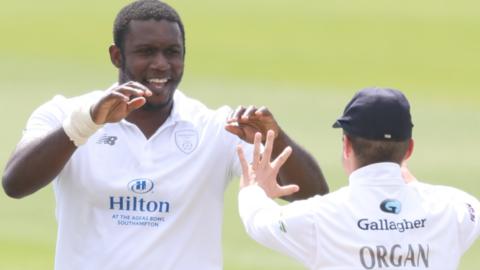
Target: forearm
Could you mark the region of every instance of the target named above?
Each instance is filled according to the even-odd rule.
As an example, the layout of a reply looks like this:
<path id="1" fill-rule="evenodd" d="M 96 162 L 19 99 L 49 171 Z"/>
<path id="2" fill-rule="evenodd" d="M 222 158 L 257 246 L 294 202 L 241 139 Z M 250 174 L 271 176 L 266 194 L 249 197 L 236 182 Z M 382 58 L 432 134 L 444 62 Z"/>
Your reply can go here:
<path id="1" fill-rule="evenodd" d="M 272 248 L 274 247 L 275 229 L 278 225 L 278 212 L 280 208 L 272 199 L 268 198 L 263 190 L 257 186 L 244 188 L 239 192 L 238 199 L 239 214 L 245 229 L 249 236 L 258 242 L 268 247 Z"/>
<path id="2" fill-rule="evenodd" d="M 10 196 L 16 198 L 21 198 L 35 192 L 48 184 L 58 175 L 70 158 L 76 149 L 75 145 L 71 141 L 60 126 L 59 128 L 44 137 L 30 141 L 18 146 L 6 166 L 2 180 L 4 191 Z"/>
<path id="3" fill-rule="evenodd" d="M 295 184 L 299 186 L 300 190 L 290 196 L 282 198 L 290 201 L 300 199 L 304 199 L 318 194 L 322 195 L 329 192 L 328 185 L 319 166 L 313 157 L 304 149 L 287 136 L 286 132 L 280 131 L 275 141 L 273 151 L 273 157 L 278 156 L 284 148 L 288 146 L 292 147 L 292 154 L 280 170 L 278 178 L 279 183 L 283 185 L 290 184 Z"/>
<path id="4" fill-rule="evenodd" d="M 244 225 L 245 229 L 249 236 L 259 243 L 267 247 L 292 257 L 298 260 L 309 267 L 315 258 L 316 242 L 314 222 L 308 213 L 309 209 L 305 201 L 299 205 L 292 204 L 285 206 L 280 206 L 268 197 L 262 189 L 258 186 L 249 186 L 241 190 L 238 197 L 238 204 L 240 216 Z"/>

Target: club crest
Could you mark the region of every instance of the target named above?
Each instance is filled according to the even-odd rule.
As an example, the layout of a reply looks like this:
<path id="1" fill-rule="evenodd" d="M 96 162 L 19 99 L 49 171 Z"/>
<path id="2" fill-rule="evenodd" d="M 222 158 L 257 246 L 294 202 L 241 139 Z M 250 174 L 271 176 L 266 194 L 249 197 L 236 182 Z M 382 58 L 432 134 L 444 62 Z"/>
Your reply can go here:
<path id="1" fill-rule="evenodd" d="M 193 130 L 183 130 L 181 131 L 177 131 L 175 134 L 175 142 L 179 150 L 186 154 L 190 154 L 191 153 L 196 149 L 198 142 L 198 135 L 197 131 Z"/>

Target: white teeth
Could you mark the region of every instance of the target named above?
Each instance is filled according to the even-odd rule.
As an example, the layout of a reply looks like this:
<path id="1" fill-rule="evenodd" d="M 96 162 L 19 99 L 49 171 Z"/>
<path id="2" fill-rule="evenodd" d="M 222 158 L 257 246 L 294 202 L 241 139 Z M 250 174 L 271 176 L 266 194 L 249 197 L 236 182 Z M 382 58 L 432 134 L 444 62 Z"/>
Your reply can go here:
<path id="1" fill-rule="evenodd" d="M 152 83 L 162 84 L 167 82 L 168 80 L 167 78 L 161 79 L 156 78 L 152 79 L 147 80 L 149 81 L 147 82 Z"/>

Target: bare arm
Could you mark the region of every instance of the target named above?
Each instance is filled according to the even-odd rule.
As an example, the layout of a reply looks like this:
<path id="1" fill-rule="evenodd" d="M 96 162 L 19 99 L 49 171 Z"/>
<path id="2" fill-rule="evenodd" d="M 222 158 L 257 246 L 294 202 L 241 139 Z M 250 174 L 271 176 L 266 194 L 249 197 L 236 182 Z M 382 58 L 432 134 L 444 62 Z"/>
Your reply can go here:
<path id="1" fill-rule="evenodd" d="M 294 185 L 280 186 L 277 182 L 277 175 L 280 169 L 291 153 L 291 148 L 287 147 L 272 161 L 271 157 L 274 131 L 268 131 L 263 154 L 259 150 L 262 137 L 259 132 L 255 136 L 253 157 L 250 165 L 247 160 L 241 146 L 237 147 L 237 151 L 242 168 L 242 176 L 240 180 L 240 191 L 238 195 L 238 201 L 239 213 L 247 233 L 255 240 L 263 245 L 290 256 L 300 261 L 308 267 L 313 269 L 312 250 L 316 250 L 317 240 L 315 226 L 308 201 L 300 201 L 282 206 L 278 205 L 273 199 L 293 193 L 298 190 L 298 186 Z"/>
<path id="2" fill-rule="evenodd" d="M 288 145 L 292 148 L 292 155 L 279 170 L 278 181 L 281 185 L 295 184 L 301 187 L 299 191 L 291 195 L 282 197 L 290 201 L 296 199 L 304 199 L 318 194 L 322 195 L 328 193 L 328 186 L 319 166 L 311 154 L 310 154 L 296 143 L 281 129 L 271 113 L 266 107 L 256 108 L 251 106 L 247 108 L 240 107 L 235 110 L 227 121 L 226 129 L 249 143 L 253 143 L 255 133 L 260 132 L 265 139 L 268 130 L 273 130 L 276 135 L 273 147 L 272 158 L 276 158 Z"/>
<path id="3" fill-rule="evenodd" d="M 292 148 L 292 155 L 285 163 L 280 170 L 278 178 L 279 183 L 283 185 L 292 184 L 297 184 L 300 188 L 298 192 L 283 198 L 289 201 L 297 199 L 304 199 L 318 194 L 323 195 L 329 192 L 328 184 L 327 183 L 318 164 L 312 155 L 291 139 L 286 133 L 279 129 L 279 134 L 275 140 L 272 155 L 275 159 L 288 145 Z"/>
<path id="4" fill-rule="evenodd" d="M 60 127 L 44 137 L 40 137 L 28 142 L 19 144 L 7 164 L 4 172 L 2 184 L 5 191 L 8 196 L 16 198 L 21 198 L 31 194 L 47 185 L 59 174 L 74 152 L 76 148 L 64 131 L 61 127 Z"/>
<path id="5" fill-rule="evenodd" d="M 7 163 L 2 180 L 2 184 L 5 192 L 9 197 L 20 198 L 29 195 L 47 185 L 58 175 L 77 148 L 64 131 L 63 126 L 55 129 L 49 134 L 19 144 Z M 142 106 L 145 102 L 145 96 L 151 95 L 151 92 L 143 86 L 134 82 L 129 82 L 113 89 L 107 93 L 97 102 L 90 108 L 90 116 L 95 124 L 100 124 L 117 122 L 124 118 L 132 111 Z"/>

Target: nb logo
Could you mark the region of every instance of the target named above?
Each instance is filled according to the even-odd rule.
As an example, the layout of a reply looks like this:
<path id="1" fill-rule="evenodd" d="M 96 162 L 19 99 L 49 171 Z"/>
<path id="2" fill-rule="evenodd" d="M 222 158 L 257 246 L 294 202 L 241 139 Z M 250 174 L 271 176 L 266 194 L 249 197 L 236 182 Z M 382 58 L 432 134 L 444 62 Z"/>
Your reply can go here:
<path id="1" fill-rule="evenodd" d="M 98 139 L 96 143 L 99 144 L 107 144 L 113 146 L 118 138 L 117 136 L 111 136 L 103 135 Z"/>
<path id="2" fill-rule="evenodd" d="M 143 194 L 148 192 L 152 190 L 154 186 L 154 184 L 152 180 L 148 179 L 137 179 L 130 181 L 128 184 L 128 189 L 135 193 L 139 194 Z"/>
<path id="3" fill-rule="evenodd" d="M 380 209 L 384 212 L 394 214 L 399 214 L 401 211 L 401 205 L 400 201 L 392 199 L 385 199 L 380 205 Z"/>

